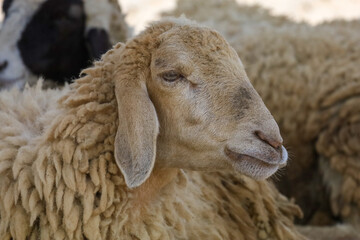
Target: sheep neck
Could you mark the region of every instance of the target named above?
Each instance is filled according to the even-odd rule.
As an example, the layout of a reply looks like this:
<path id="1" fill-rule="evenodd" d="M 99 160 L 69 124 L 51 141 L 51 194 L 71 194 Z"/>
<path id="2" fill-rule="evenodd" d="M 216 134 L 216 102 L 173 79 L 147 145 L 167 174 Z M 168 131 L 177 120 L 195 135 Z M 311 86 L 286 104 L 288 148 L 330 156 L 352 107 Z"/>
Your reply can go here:
<path id="1" fill-rule="evenodd" d="M 175 179 L 178 173 L 179 169 L 154 169 L 151 175 L 147 181 L 139 187 L 132 190 L 134 201 L 132 206 L 141 210 L 144 210 L 144 207 L 148 205 L 152 201 L 157 199 L 157 197 L 162 189 L 166 188 L 167 185 Z"/>
<path id="2" fill-rule="evenodd" d="M 122 175 L 117 167 L 113 158 L 114 147 L 113 146 L 118 122 L 117 109 L 117 104 L 114 92 L 114 83 L 107 73 L 111 72 L 112 65 L 103 61 L 96 63 L 94 67 L 86 70 L 86 75 L 75 82 L 68 93 L 59 100 L 60 108 L 59 117 L 53 121 L 52 127 L 48 132 L 47 140 L 52 142 L 55 149 L 62 158 L 65 165 L 72 165 L 76 172 L 78 169 L 80 173 L 89 174 L 95 185 L 112 177 L 119 179 L 119 188 L 124 189 L 128 189 L 129 197 L 133 199 L 134 207 L 146 206 L 148 202 L 156 198 L 161 190 L 176 177 L 178 169 L 162 169 L 155 167 L 154 171 L 147 181 L 141 186 L 132 190 L 127 188 Z M 97 181 L 95 176 L 92 177 L 91 170 L 93 164 L 98 166 L 99 170 L 106 168 L 101 175 L 105 175 L 104 179 Z M 74 186 L 73 191 L 79 191 Z"/>

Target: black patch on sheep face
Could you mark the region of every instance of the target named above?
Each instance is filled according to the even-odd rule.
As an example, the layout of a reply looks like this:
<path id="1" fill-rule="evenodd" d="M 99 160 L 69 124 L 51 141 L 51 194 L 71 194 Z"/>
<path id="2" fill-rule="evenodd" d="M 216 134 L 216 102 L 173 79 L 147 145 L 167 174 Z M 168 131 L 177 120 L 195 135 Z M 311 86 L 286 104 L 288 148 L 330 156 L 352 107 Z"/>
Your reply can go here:
<path id="1" fill-rule="evenodd" d="M 91 59 L 100 59 L 101 55 L 105 53 L 111 46 L 108 34 L 107 33 L 104 29 L 95 28 L 91 28 L 86 35 L 87 46 Z"/>
<path id="2" fill-rule="evenodd" d="M 89 64 L 89 58 L 85 43 L 84 30 L 85 32 L 85 14 L 82 0 L 48 0 L 42 4 L 27 25 L 18 43 L 18 46 L 24 63 L 34 74 L 62 82 L 78 76 L 79 72 Z"/>
<path id="3" fill-rule="evenodd" d="M 243 87 L 240 87 L 233 98 L 233 105 L 236 110 L 236 115 L 235 115 L 237 120 L 243 118 L 245 114 L 246 110 L 248 110 L 252 99 L 251 92 L 250 94 L 249 90 Z"/>
<path id="4" fill-rule="evenodd" d="M 6 19 L 8 12 L 8 11 L 13 1 L 14 0 L 4 0 L 2 7 L 2 10 L 5 16 Z"/>
<path id="5" fill-rule="evenodd" d="M 166 68 L 167 66 L 166 61 L 163 59 L 159 58 L 155 60 L 155 66 L 162 68 Z"/>

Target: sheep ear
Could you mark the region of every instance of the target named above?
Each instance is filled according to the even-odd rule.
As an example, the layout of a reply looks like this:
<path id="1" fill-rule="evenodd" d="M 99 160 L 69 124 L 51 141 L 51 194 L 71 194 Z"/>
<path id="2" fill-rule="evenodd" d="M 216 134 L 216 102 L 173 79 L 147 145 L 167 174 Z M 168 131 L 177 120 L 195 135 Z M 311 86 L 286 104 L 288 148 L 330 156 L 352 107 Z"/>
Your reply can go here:
<path id="1" fill-rule="evenodd" d="M 159 129 L 159 124 L 154 106 L 149 97 L 146 86 L 145 79 L 128 80 L 124 79 L 116 79 L 115 91 L 118 105 L 118 116 L 119 122 L 115 142 L 115 159 L 117 164 L 124 176 L 126 184 L 130 189 L 141 185 L 149 177 L 154 165 L 156 152 L 156 141 Z M 124 78 L 123 74 L 120 78 Z"/>

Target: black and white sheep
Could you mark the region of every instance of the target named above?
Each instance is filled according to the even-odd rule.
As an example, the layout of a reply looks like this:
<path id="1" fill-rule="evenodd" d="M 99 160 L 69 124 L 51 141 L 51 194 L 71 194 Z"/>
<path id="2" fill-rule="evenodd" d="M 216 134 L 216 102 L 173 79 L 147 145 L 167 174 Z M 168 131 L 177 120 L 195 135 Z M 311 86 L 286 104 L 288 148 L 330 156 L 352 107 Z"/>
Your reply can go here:
<path id="1" fill-rule="evenodd" d="M 52 0 L 5 0 L 2 7 L 4 12 L 5 18 L 0 33 L 0 88 L 14 85 L 23 86 L 25 82 L 32 82 L 37 80 L 39 76 L 62 83 L 78 76 L 81 70 L 89 65 L 93 59 L 97 59 L 115 43 L 119 41 L 125 41 L 128 32 L 120 7 L 116 1 L 108 0 L 103 1 L 89 0 L 64 0 L 60 1 Z"/>

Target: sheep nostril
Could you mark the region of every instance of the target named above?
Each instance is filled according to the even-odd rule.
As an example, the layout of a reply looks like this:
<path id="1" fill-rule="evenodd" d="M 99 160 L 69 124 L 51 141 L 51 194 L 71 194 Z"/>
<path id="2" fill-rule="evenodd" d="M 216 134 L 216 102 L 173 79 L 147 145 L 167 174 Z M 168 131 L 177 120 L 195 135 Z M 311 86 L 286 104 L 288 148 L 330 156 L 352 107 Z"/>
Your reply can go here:
<path id="1" fill-rule="evenodd" d="M 276 150 L 281 152 L 282 150 L 282 141 L 275 140 L 275 139 L 268 136 L 262 132 L 260 131 L 255 131 L 255 134 L 259 139 L 273 147 Z"/>
<path id="2" fill-rule="evenodd" d="M 0 64 L 0 71 L 4 70 L 7 66 L 9 64 L 7 63 L 9 62 L 5 61 L 1 63 Z"/>

